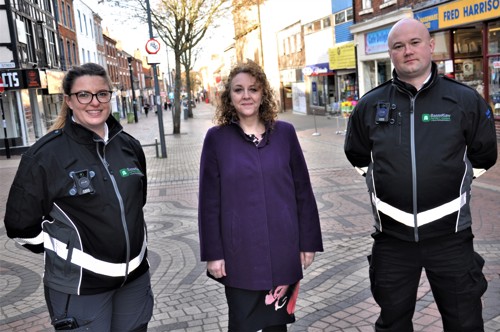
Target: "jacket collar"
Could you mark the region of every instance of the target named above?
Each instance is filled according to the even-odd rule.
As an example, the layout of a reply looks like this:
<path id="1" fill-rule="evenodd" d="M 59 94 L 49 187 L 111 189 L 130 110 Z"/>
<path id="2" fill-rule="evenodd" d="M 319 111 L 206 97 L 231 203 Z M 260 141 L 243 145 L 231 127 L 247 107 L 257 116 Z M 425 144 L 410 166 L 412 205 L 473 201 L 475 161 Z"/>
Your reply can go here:
<path id="1" fill-rule="evenodd" d="M 65 125 L 63 130 L 67 134 L 73 139 L 78 142 L 82 144 L 93 144 L 100 141 L 104 142 L 105 141 L 94 132 L 75 122 L 71 120 L 72 112 L 68 112 Z M 110 114 L 110 115 L 106 121 L 108 128 L 108 133 L 109 137 L 108 141 L 112 140 L 114 136 L 115 136 L 123 130 L 123 128 L 119 122 Z"/>
<path id="2" fill-rule="evenodd" d="M 395 69 L 394 68 L 392 75 L 393 73 L 393 84 L 397 86 L 399 88 L 409 92 L 413 95 L 416 95 L 418 91 L 417 90 L 413 85 L 407 83 L 400 80 L 397 74 Z M 420 90 L 426 89 L 428 87 L 434 85 L 437 80 L 438 76 L 438 71 L 437 66 L 433 61 L 431 64 L 431 77 L 424 84 Z"/>

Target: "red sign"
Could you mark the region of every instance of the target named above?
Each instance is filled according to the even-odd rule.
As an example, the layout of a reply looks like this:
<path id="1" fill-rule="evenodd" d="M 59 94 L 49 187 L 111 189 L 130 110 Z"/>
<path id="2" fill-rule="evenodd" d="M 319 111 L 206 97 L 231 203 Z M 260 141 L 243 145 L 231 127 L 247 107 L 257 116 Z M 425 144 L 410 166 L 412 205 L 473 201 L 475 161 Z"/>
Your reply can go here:
<path id="1" fill-rule="evenodd" d="M 1 75 L 0 77 L 0 93 L 3 93 L 4 91 L 3 81 Z"/>
<path id="2" fill-rule="evenodd" d="M 148 41 L 146 44 L 146 52 L 150 54 L 156 54 L 159 52 L 160 48 L 160 43 L 155 39 L 153 38 L 149 40 Z"/>

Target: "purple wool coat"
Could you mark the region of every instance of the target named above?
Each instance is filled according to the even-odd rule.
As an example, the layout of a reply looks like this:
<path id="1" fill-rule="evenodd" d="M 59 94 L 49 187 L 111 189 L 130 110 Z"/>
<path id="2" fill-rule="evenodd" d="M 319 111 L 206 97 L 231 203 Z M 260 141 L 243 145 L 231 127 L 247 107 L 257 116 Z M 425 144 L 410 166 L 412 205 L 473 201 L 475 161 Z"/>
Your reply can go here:
<path id="1" fill-rule="evenodd" d="M 268 290 L 279 285 L 290 285 L 303 278 L 299 252 L 314 252 L 323 251 L 321 232 L 318 211 L 306 163 L 294 128 L 291 124 L 277 120 L 272 130 L 268 129 L 264 138 L 257 147 L 244 133 L 238 124 L 214 127 L 208 130 L 204 142 L 200 165 L 199 212 L 199 229 L 201 260 L 206 261 L 224 259 L 227 276 L 216 280 L 227 286 L 251 290 Z"/>

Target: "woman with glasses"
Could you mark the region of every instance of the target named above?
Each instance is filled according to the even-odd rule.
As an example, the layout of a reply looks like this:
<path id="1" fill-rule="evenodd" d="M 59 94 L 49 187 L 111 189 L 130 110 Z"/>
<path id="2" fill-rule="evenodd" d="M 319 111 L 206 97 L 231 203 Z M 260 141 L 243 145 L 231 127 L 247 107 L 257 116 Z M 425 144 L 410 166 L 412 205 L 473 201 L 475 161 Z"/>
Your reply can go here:
<path id="1" fill-rule="evenodd" d="M 63 81 L 64 99 L 61 111 L 50 132 L 34 144 L 23 156 L 9 194 L 4 221 L 8 236 L 26 248 L 36 253 L 45 253 L 44 288 L 46 301 L 54 330 L 131 331 L 145 331 L 152 314 L 153 304 L 146 244 L 146 227 L 143 214 L 147 189 L 145 156 L 139 142 L 125 132 L 120 124 L 111 114 L 111 84 L 105 69 L 98 64 L 89 63 L 69 69 Z"/>

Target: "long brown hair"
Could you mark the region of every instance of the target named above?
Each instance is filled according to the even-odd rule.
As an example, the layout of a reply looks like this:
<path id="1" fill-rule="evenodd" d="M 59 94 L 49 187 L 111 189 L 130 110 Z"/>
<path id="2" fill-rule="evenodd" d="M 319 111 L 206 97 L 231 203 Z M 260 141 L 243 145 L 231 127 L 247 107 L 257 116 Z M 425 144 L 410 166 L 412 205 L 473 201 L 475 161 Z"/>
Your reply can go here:
<path id="1" fill-rule="evenodd" d="M 71 92 L 74 83 L 78 78 L 86 75 L 93 76 L 99 76 L 105 79 L 108 83 L 110 90 L 112 85 L 109 77 L 105 69 L 101 65 L 94 63 L 85 63 L 84 65 L 72 67 L 66 74 L 63 79 L 62 86 L 65 96 L 68 96 Z M 70 106 L 66 103 L 66 99 L 64 97 L 61 110 L 51 127 L 50 126 L 49 131 L 63 128 L 69 115 L 67 114 L 71 112 Z"/>
<path id="2" fill-rule="evenodd" d="M 262 103 L 259 109 L 259 118 L 267 125 L 273 125 L 277 116 L 277 104 L 274 93 L 270 86 L 269 82 L 265 73 L 261 67 L 256 63 L 250 60 L 246 61 L 248 62 L 240 63 L 234 66 L 230 72 L 223 91 L 221 94 L 214 118 L 214 122 L 219 125 L 227 125 L 238 118 L 236 110 L 231 102 L 230 91 L 231 93 L 231 83 L 235 76 L 241 73 L 247 73 L 256 79 L 256 83 L 263 89 Z"/>

